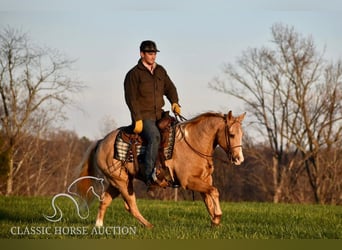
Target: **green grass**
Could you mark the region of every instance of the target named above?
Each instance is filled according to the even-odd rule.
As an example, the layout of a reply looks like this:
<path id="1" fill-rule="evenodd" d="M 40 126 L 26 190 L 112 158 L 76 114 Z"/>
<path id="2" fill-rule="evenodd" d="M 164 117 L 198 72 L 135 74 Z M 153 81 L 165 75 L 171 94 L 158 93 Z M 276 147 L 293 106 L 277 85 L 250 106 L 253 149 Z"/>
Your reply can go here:
<path id="1" fill-rule="evenodd" d="M 185 201 L 179 202 L 151 200 L 138 200 L 138 205 L 142 214 L 154 225 L 154 229 L 145 229 L 125 210 L 121 199 L 115 199 L 107 211 L 105 222 L 107 233 L 95 234 L 93 227 L 97 212 L 97 203 L 90 208 L 90 215 L 87 219 L 83 220 L 78 217 L 73 203 L 64 198 L 59 199 L 58 204 L 63 212 L 63 219 L 59 222 L 53 223 L 46 220 L 42 214 L 52 215 L 51 198 L 9 197 L 0 197 L 0 239 L 10 238 L 14 239 L 23 238 L 46 238 L 63 239 L 70 238 L 85 239 L 98 239 L 102 238 L 113 239 L 342 239 L 342 207 L 338 206 L 306 205 L 275 204 L 263 203 L 234 203 L 222 202 L 221 206 L 223 213 L 221 226 L 213 228 L 210 225 L 210 220 L 203 202 L 199 201 Z M 31 230 L 38 228 L 46 227 L 50 234 L 45 234 L 41 232 L 29 233 L 24 229 Z M 59 233 L 62 227 L 65 233 Z M 112 227 L 116 227 L 114 234 Z"/>

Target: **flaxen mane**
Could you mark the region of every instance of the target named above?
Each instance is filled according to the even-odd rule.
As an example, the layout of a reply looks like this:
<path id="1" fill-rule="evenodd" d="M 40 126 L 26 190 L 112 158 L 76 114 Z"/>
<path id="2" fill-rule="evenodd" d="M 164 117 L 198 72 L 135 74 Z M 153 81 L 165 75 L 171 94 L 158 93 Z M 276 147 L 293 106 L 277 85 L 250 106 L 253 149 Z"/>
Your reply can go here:
<path id="1" fill-rule="evenodd" d="M 185 122 L 184 124 L 195 125 L 202 121 L 207 119 L 208 118 L 213 117 L 217 117 L 224 118 L 224 115 L 221 113 L 211 112 L 208 112 L 201 114 Z"/>

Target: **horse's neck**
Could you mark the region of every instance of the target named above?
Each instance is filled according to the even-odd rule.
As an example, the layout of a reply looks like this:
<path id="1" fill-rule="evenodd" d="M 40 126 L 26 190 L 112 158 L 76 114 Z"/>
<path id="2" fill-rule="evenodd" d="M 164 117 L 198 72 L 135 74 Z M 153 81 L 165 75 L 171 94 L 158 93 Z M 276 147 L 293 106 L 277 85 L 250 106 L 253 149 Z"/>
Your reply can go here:
<path id="1" fill-rule="evenodd" d="M 196 124 L 185 128 L 187 136 L 191 142 L 195 144 L 200 148 L 208 153 L 211 153 L 215 148 L 217 143 L 216 140 L 216 136 L 220 127 L 222 126 L 222 122 L 223 120 L 219 117 L 210 117 L 206 119 L 204 119 Z"/>

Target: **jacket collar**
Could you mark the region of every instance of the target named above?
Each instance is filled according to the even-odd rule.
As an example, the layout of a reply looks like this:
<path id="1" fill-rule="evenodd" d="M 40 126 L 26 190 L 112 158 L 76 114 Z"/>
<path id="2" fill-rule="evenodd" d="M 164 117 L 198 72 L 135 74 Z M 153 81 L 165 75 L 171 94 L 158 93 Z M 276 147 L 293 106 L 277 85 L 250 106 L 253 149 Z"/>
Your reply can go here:
<path id="1" fill-rule="evenodd" d="M 138 68 L 142 70 L 146 70 L 152 73 L 143 62 L 142 59 L 139 59 L 138 64 Z M 153 72 L 154 72 L 158 65 L 156 62 L 153 67 Z"/>

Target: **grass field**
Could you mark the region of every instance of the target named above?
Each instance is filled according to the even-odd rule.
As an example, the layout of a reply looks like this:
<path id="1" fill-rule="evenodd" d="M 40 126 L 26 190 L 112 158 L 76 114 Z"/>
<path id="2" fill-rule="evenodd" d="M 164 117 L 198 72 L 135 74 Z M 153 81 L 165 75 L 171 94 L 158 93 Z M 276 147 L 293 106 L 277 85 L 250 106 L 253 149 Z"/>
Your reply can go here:
<path id="1" fill-rule="evenodd" d="M 221 227 L 211 228 L 210 221 L 204 205 L 201 201 L 184 201 L 180 202 L 149 200 L 138 200 L 138 205 L 144 217 L 154 224 L 154 228 L 150 230 L 144 228 L 125 210 L 121 199 L 114 200 L 107 212 L 105 220 L 105 226 L 102 230 L 93 227 L 97 211 L 97 203 L 90 208 L 90 214 L 88 218 L 83 220 L 78 217 L 73 203 L 63 197 L 57 202 L 63 213 L 62 221 L 54 223 L 47 221 L 43 215 L 52 215 L 51 198 L 7 197 L 0 197 L 0 239 L 41 238 L 65 239 L 69 238 L 86 239 L 99 239 L 103 238 L 110 239 L 342 239 L 342 207 L 337 206 L 273 204 L 265 203 L 235 203 L 221 202 L 223 214 Z"/>

